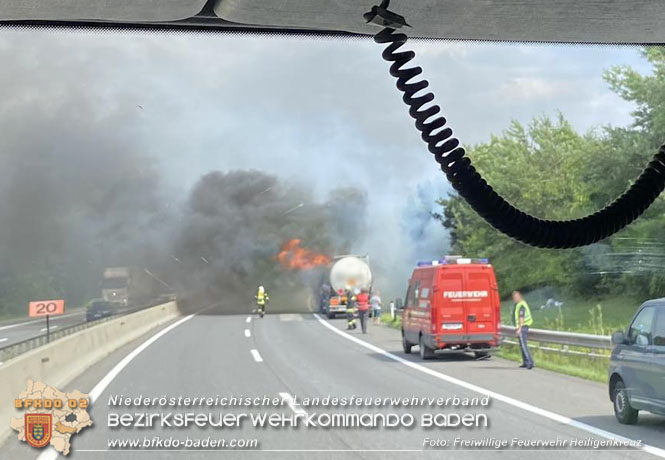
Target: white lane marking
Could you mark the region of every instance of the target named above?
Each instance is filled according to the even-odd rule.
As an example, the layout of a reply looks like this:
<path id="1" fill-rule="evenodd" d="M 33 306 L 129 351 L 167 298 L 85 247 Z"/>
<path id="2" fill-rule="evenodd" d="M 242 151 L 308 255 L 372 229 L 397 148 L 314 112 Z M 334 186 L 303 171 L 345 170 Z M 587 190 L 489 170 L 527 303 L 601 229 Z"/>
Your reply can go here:
<path id="1" fill-rule="evenodd" d="M 251 338 L 251 331 L 249 329 L 245 329 L 244 332 L 245 337 L 249 338 L 250 336 Z"/>
<path id="2" fill-rule="evenodd" d="M 336 328 L 316 314 L 312 315 L 325 327 L 347 339 L 352 341 L 368 349 L 414 369 L 439 379 L 483 395 L 487 395 L 496 400 L 562 424 L 570 426 L 607 439 L 615 439 L 625 442 L 634 440 L 587 424 L 549 411 L 467 382 L 447 375 L 408 360 L 362 340 Z M 645 444 L 641 444 L 638 449 L 665 459 L 665 449 Z"/>
<path id="3" fill-rule="evenodd" d="M 246 323 L 250 323 L 252 319 L 251 317 L 247 317 L 246 319 Z"/>
<path id="4" fill-rule="evenodd" d="M 9 340 L 8 338 L 1 338 L 0 341 L 0 343 Z"/>
<path id="5" fill-rule="evenodd" d="M 254 349 L 251 349 L 250 351 L 253 357 L 256 362 L 262 362 L 263 360 L 263 359 L 259 353 L 258 350 Z"/>
<path id="6" fill-rule="evenodd" d="M 42 322 L 45 320 L 29 320 L 31 321 L 26 321 L 9 325 L 0 327 L 0 330 L 4 330 L 22 326 L 32 324 L 38 322 Z"/>
<path id="7" fill-rule="evenodd" d="M 50 328 L 48 329 L 53 330 L 59 327 L 56 325 L 53 326 L 48 327 Z M 43 328 L 39 331 L 42 332 L 46 332 L 47 330 L 47 328 Z"/>
<path id="8" fill-rule="evenodd" d="M 155 334 L 131 352 L 117 364 L 101 379 L 89 393 L 89 398 L 90 404 L 93 404 L 116 377 L 130 362 L 153 343 L 173 329 L 195 316 L 195 314 L 191 314 Z M 56 460 L 58 456 L 58 452 L 52 447 L 50 447 L 38 456 L 36 460 Z"/>
<path id="9" fill-rule="evenodd" d="M 287 404 L 295 414 L 302 415 L 307 415 L 307 413 L 301 406 L 297 405 L 294 399 L 289 393 L 285 392 L 280 392 L 279 394 L 282 399 L 287 402 Z"/>
<path id="10" fill-rule="evenodd" d="M 40 319 L 24 321 L 4 326 L 0 326 L 0 330 L 4 330 L 13 328 L 27 325 L 32 324 L 39 322 L 44 322 L 45 320 L 44 318 L 40 318 Z M 72 313 L 50 317 L 50 321 L 56 321 L 75 316 L 83 315 L 85 314 L 85 310 L 79 311 Z"/>
<path id="11" fill-rule="evenodd" d="M 95 401 L 126 366 L 142 352 L 146 349 L 153 343 L 166 334 L 180 325 L 194 317 L 196 314 L 190 314 L 155 334 L 135 349 L 124 358 L 100 380 L 89 393 L 90 402 L 92 405 Z"/>

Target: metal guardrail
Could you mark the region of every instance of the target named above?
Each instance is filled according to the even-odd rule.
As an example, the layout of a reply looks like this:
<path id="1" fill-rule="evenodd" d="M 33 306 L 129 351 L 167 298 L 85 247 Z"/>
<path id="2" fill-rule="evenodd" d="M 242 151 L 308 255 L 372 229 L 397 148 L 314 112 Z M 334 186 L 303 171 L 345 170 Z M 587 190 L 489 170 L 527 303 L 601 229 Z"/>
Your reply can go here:
<path id="1" fill-rule="evenodd" d="M 0 364 L 19 355 L 44 345 L 50 342 L 102 323 L 114 319 L 152 307 L 160 304 L 162 300 L 139 306 L 127 308 L 116 314 L 92 321 L 84 321 L 56 330 L 52 330 L 48 336 L 46 333 L 31 337 L 24 340 L 0 347 Z"/>
<path id="2" fill-rule="evenodd" d="M 568 350 L 568 347 L 574 347 L 585 348 L 604 352 L 608 352 L 612 350 L 611 336 L 607 336 L 590 334 L 560 331 L 529 328 L 529 342 L 536 342 L 561 345 L 563 347 L 559 349 L 544 347 L 537 347 L 549 351 L 568 352 L 576 354 L 580 352 Z M 503 341 L 509 343 L 515 343 L 516 336 L 515 334 L 516 326 L 501 325 L 500 330 Z M 397 308 L 393 317 L 393 321 L 397 320 L 403 310 Z M 602 356 L 607 354 L 581 353 L 584 354 Z"/>
<path id="3" fill-rule="evenodd" d="M 529 340 L 538 342 L 568 346 L 587 348 L 598 350 L 611 350 L 612 346 L 610 336 L 588 334 L 549 330 L 539 329 L 529 329 Z M 507 338 L 515 337 L 515 327 L 502 325 L 501 330 L 502 335 Z"/>
<path id="4" fill-rule="evenodd" d="M 598 359 L 608 359 L 610 356 L 609 352 L 612 348 L 611 337 L 607 336 L 579 333 L 539 329 L 529 329 L 529 348 L 535 348 L 544 352 L 553 353 L 582 356 Z M 515 333 L 515 327 L 511 326 L 501 326 L 502 342 L 513 345 L 517 345 L 518 343 Z M 541 344 L 551 344 L 555 346 L 533 345 L 534 342 Z"/>

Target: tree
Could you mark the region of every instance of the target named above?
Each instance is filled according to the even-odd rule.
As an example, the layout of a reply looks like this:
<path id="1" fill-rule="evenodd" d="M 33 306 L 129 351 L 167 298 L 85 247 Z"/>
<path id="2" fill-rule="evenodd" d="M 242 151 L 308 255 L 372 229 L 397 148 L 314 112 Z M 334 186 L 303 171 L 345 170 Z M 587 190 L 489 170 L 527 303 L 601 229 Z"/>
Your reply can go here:
<path id="1" fill-rule="evenodd" d="M 599 148 L 599 139 L 591 134 L 580 136 L 560 114 L 556 120 L 540 116 L 527 127 L 515 122 L 500 136 L 492 136 L 489 143 L 477 145 L 469 149 L 469 156 L 480 172 L 496 190 L 508 200 L 527 212 L 539 217 L 554 219 L 568 219 L 578 217 L 586 213 L 591 203 L 588 191 L 589 185 L 580 180 L 580 172 L 583 168 L 584 157 Z M 579 251 L 564 251 L 535 249 L 518 242 L 496 231 L 487 224 L 457 195 L 439 201 L 445 210 L 439 217 L 444 227 L 450 229 L 452 246 L 456 252 L 467 255 L 491 257 L 501 283 L 500 287 L 503 295 L 514 289 L 539 286 L 546 283 L 573 284 L 572 276 L 580 262 Z"/>
<path id="2" fill-rule="evenodd" d="M 616 66 L 605 72 L 604 77 L 612 90 L 628 101 L 635 103 L 634 122 L 630 127 L 606 127 L 600 132 L 576 133 L 561 114 L 554 120 L 544 117 L 535 118 L 526 128 L 515 121 L 499 136 L 493 136 L 489 142 L 471 147 L 468 154 L 479 171 L 497 191 L 517 207 L 538 217 L 550 219 L 568 219 L 580 217 L 604 207 L 627 189 L 650 160 L 660 144 L 665 142 L 665 51 L 660 48 L 648 48 L 642 53 L 653 67 L 653 73 L 645 76 L 628 67 Z M 493 260 L 503 295 L 511 290 L 555 284 L 590 296 L 608 285 L 614 290 L 629 291 L 641 296 L 664 295 L 665 279 L 657 270 L 665 256 L 665 211 L 665 201 L 661 196 L 638 221 L 601 244 L 596 249 L 546 250 L 528 247 L 490 228 L 458 195 L 452 195 L 439 201 L 444 211 L 436 216 L 450 233 L 452 247 L 456 252 L 467 255 L 487 255 Z M 604 270 L 612 273 L 604 276 L 585 276 L 591 273 Z M 648 258 L 641 248 L 649 244 Z"/>

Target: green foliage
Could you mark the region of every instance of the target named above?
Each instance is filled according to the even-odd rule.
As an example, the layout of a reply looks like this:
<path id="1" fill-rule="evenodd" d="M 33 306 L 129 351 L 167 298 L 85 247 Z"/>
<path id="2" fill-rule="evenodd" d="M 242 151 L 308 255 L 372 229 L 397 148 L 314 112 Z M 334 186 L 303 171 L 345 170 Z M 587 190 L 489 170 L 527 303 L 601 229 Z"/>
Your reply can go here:
<path id="1" fill-rule="evenodd" d="M 537 117 L 526 127 L 514 121 L 500 136 L 493 136 L 489 142 L 468 148 L 468 153 L 476 168 L 499 193 L 519 208 L 538 217 L 549 219 L 572 219 L 594 212 L 619 196 L 635 179 L 665 139 L 665 51 L 661 48 L 647 48 L 643 54 L 653 67 L 653 74 L 643 75 L 628 67 L 614 67 L 605 72 L 604 77 L 613 91 L 636 106 L 633 126 L 626 128 L 609 127 L 583 134 L 577 133 L 560 113 L 555 119 Z M 501 293 L 504 297 L 512 290 L 551 286 L 564 289 L 574 297 L 588 298 L 621 293 L 639 298 L 665 295 L 665 277 L 658 268 L 662 259 L 654 256 L 665 257 L 665 201 L 661 196 L 639 220 L 617 235 L 593 247 L 569 250 L 547 250 L 528 247 L 492 229 L 457 194 L 440 199 L 443 212 L 437 216 L 450 233 L 453 252 L 470 256 L 488 256 L 496 269 Z M 618 264 L 609 260 L 617 254 L 625 254 Z M 636 246 L 647 244 L 648 251 Z"/>
<path id="2" fill-rule="evenodd" d="M 96 296 L 99 280 L 84 272 L 87 267 L 80 267 L 77 271 L 71 270 L 40 260 L 19 269 L 15 267 L 5 267 L 0 272 L 0 320 L 22 316 L 26 314 L 28 301 L 44 299 L 65 299 L 67 309 L 82 305 L 89 299 Z"/>
<path id="3" fill-rule="evenodd" d="M 607 358 L 562 353 L 555 351 L 548 351 L 539 349 L 532 345 L 530 348 L 536 367 L 590 380 L 601 382 L 607 382 L 607 370 L 608 362 Z M 517 362 L 521 362 L 521 354 L 518 345 L 503 344 L 498 354 L 502 358 Z"/>
<path id="4" fill-rule="evenodd" d="M 644 49 L 643 55 L 652 66 L 653 72 L 648 75 L 642 75 L 635 70 L 625 66 L 615 66 L 605 72 L 604 77 L 614 91 L 624 99 L 636 103 L 637 109 L 633 112 L 634 120 L 634 126 L 645 140 L 650 141 L 651 147 L 656 148 L 663 142 L 663 135 L 665 127 L 665 50 L 661 47 L 654 47 Z"/>
<path id="5" fill-rule="evenodd" d="M 560 307 L 540 308 L 546 299 L 537 292 L 529 292 L 525 294 L 530 305 L 534 322 L 534 328 L 587 333 L 601 335 L 609 335 L 616 330 L 624 330 L 627 324 L 634 314 L 643 299 L 621 294 L 612 295 L 600 301 L 593 299 L 586 300 L 572 297 L 565 297 L 565 291 L 556 294 L 557 298 L 566 299 Z M 513 318 L 514 304 L 509 300 L 504 300 L 502 304 L 501 316 L 503 324 L 513 325 Z"/>
<path id="6" fill-rule="evenodd" d="M 477 168 L 494 188 L 508 200 L 524 210 L 537 216 L 558 219 L 568 219 L 578 217 L 586 213 L 591 206 L 587 182 L 580 180 L 580 171 L 584 169 L 584 158 L 599 149 L 600 140 L 592 135 L 578 135 L 569 123 L 560 116 L 556 121 L 543 117 L 537 118 L 527 128 L 515 122 L 500 136 L 493 136 L 489 143 L 469 148 L 469 154 Z M 487 224 L 459 197 L 453 196 L 439 201 L 444 208 L 441 218 L 443 225 L 450 230 L 454 252 L 472 256 L 487 256 L 492 260 L 500 280 L 500 288 L 503 296 L 515 289 L 549 284 L 564 285 L 575 285 L 574 276 L 580 269 L 582 259 L 580 250 L 563 251 L 534 249 L 497 232 Z"/>
<path id="7" fill-rule="evenodd" d="M 395 329 L 401 330 L 402 326 L 402 319 L 399 312 L 395 320 L 394 321 L 389 313 L 382 313 L 381 318 L 381 324 L 388 327 Z"/>

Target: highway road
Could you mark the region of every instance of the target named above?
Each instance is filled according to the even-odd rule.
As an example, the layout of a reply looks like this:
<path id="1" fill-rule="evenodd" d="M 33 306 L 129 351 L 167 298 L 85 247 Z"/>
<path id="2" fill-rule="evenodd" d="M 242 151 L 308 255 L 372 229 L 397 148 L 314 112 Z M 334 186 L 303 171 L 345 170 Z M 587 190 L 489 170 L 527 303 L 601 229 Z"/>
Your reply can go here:
<path id="1" fill-rule="evenodd" d="M 42 335 L 46 333 L 46 322 L 45 318 L 33 318 L 28 320 L 18 321 L 12 321 L 0 323 L 0 347 L 4 347 L 34 337 Z M 55 331 L 66 327 L 80 323 L 85 321 L 85 309 L 81 309 L 77 311 L 59 316 L 49 317 L 51 331 Z"/>
<path id="2" fill-rule="evenodd" d="M 6 347 L 16 343 L 46 334 L 46 318 L 31 318 L 17 321 L 6 321 L 0 323 L 0 348 Z M 86 311 L 83 307 L 72 312 L 68 312 L 63 315 L 50 317 L 49 320 L 51 332 L 56 332 L 65 328 L 86 322 Z M 115 310 L 115 315 L 126 314 L 145 307 L 129 306 L 131 307 L 120 307 Z"/>
<path id="3" fill-rule="evenodd" d="M 73 437 L 71 459 L 201 459 L 224 458 L 334 459 L 475 458 L 604 459 L 640 459 L 665 457 L 665 418 L 645 415 L 638 427 L 624 427 L 615 422 L 604 385 L 536 369 L 532 371 L 519 370 L 514 363 L 496 358 L 478 361 L 469 358 L 446 356 L 424 364 L 416 356 L 402 354 L 398 332 L 384 327 L 371 327 L 368 335 L 343 332 L 344 320 L 327 321 L 310 314 L 269 315 L 262 319 L 244 315 L 199 315 L 179 319 L 159 332 L 147 335 L 99 362 L 66 388 L 90 392 L 94 403 L 89 411 L 96 425 Z M 474 397 L 490 394 L 491 406 L 468 411 L 486 413 L 490 424 L 485 428 L 388 429 L 256 428 L 248 426 L 218 430 L 195 428 L 184 429 L 166 428 L 106 428 L 109 412 L 143 412 L 146 408 L 113 408 L 108 405 L 110 395 L 139 396 L 265 396 L 291 398 L 335 396 L 388 397 Z M 649 444 L 640 450 L 541 449 L 517 449 L 499 454 L 492 448 L 467 450 L 451 447 L 444 449 L 423 446 L 425 438 L 447 440 L 462 439 L 602 439 L 617 434 Z M 216 439 L 257 440 L 260 450 L 195 451 L 151 449 L 109 449 L 109 439 L 204 438 L 212 435 Z M 350 412 L 411 413 L 418 418 L 424 413 L 468 412 L 463 408 L 430 408 L 335 409 L 284 405 L 273 410 L 289 415 L 297 413 Z M 38 452 L 12 439 L 0 447 L 0 459 L 55 459 L 54 451 Z M 211 409 L 227 413 L 258 412 L 249 408 Z"/>

